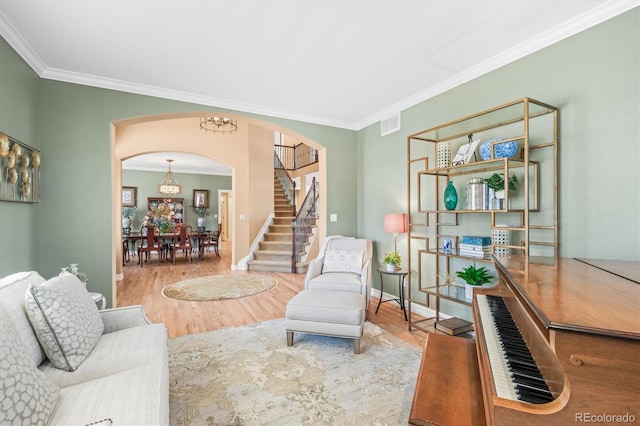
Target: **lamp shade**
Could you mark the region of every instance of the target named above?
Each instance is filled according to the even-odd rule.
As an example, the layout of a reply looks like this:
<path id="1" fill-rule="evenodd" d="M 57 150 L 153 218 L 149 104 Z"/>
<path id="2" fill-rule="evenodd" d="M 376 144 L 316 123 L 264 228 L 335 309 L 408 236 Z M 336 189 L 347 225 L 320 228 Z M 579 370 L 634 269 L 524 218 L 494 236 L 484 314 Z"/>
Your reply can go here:
<path id="1" fill-rule="evenodd" d="M 384 218 L 384 231 L 395 234 L 403 233 L 407 232 L 407 225 L 406 214 L 400 213 L 393 214 L 386 214 Z"/>

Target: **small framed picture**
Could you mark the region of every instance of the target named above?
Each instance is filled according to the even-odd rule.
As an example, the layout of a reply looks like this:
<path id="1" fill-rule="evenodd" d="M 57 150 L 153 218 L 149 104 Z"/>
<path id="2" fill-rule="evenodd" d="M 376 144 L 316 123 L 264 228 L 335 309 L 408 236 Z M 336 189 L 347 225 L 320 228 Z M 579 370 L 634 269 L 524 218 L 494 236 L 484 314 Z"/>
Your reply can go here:
<path id="1" fill-rule="evenodd" d="M 203 207 L 208 208 L 209 206 L 209 190 L 194 189 L 193 192 L 193 207 Z"/>
<path id="2" fill-rule="evenodd" d="M 128 206 L 137 207 L 137 187 L 122 187 L 122 206 Z"/>
<path id="3" fill-rule="evenodd" d="M 461 146 L 452 161 L 452 166 L 462 165 L 465 164 L 469 164 L 471 158 L 474 154 L 477 146 L 481 140 L 475 140 L 477 141 L 472 141 Z"/>

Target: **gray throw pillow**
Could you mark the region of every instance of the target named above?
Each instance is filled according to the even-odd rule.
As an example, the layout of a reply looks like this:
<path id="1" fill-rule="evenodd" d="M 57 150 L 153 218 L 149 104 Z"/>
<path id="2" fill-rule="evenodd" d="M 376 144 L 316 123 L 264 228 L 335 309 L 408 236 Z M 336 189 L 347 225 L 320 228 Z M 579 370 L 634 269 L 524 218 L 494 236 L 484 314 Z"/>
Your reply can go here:
<path id="1" fill-rule="evenodd" d="M 35 331 L 39 341 L 51 363 L 57 368 L 69 371 L 75 371 L 91 352 L 98 341 L 103 332 L 104 326 L 97 307 L 82 282 L 74 274 L 63 274 L 40 285 L 30 287 L 25 296 L 25 305 L 29 319 Z"/>
<path id="2" fill-rule="evenodd" d="M 4 309 L 0 304 L 0 358 L 0 425 L 26 425 L 47 424 L 51 415 L 55 409 L 59 398 L 59 388 L 45 377 L 43 373 L 36 368 L 26 349 L 20 340 L 14 325 Z"/>

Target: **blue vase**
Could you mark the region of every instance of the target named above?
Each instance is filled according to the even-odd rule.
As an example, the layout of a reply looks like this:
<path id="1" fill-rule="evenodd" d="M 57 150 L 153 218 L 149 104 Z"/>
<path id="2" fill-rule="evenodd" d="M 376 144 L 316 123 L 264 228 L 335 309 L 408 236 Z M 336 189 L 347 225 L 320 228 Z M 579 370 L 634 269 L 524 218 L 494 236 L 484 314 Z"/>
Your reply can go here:
<path id="1" fill-rule="evenodd" d="M 457 207 L 458 197 L 457 192 L 454 186 L 452 181 L 449 181 L 446 188 L 444 192 L 444 203 L 447 210 L 453 210 Z"/>
<path id="2" fill-rule="evenodd" d="M 506 157 L 509 158 L 513 157 L 517 153 L 518 145 L 516 141 L 508 141 L 510 142 L 498 143 L 494 144 L 494 158 L 497 159 Z M 492 142 L 497 142 L 506 138 L 496 138 L 488 140 L 481 145 L 479 149 L 480 156 L 483 160 L 487 160 L 491 159 L 491 146 Z"/>

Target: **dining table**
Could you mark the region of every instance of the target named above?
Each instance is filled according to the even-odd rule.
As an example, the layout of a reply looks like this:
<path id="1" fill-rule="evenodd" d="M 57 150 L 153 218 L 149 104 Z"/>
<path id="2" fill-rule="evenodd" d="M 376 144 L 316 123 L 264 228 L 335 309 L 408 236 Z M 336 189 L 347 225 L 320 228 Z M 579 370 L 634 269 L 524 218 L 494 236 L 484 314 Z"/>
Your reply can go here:
<path id="1" fill-rule="evenodd" d="M 122 255 L 122 262 L 123 266 L 130 261 L 131 251 L 131 245 L 133 245 L 133 251 L 135 254 L 137 245 L 136 244 L 137 241 L 142 241 L 143 237 L 140 232 L 130 232 L 130 233 L 122 235 L 123 248 Z M 209 230 L 202 231 L 197 231 L 190 233 L 194 246 L 198 250 L 198 259 L 204 259 L 204 251 L 205 245 L 202 243 L 208 238 L 209 238 L 213 231 Z M 174 232 L 168 233 L 161 233 L 157 235 L 157 239 L 167 244 L 172 241 L 174 237 Z"/>

